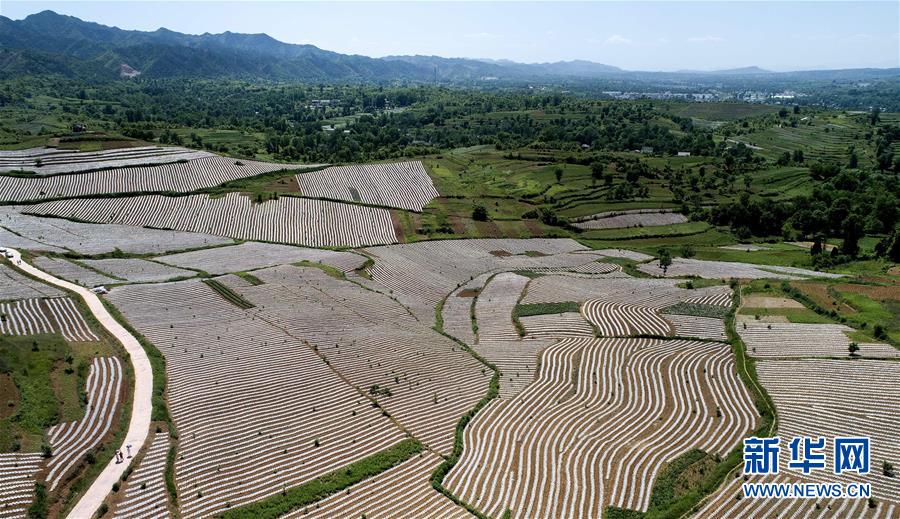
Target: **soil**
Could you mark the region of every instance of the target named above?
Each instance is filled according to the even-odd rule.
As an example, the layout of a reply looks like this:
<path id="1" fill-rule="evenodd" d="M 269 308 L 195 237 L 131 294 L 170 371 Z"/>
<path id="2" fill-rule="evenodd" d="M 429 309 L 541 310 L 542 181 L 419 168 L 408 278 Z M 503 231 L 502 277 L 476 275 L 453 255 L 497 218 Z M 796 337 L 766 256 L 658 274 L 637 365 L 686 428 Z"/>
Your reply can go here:
<path id="1" fill-rule="evenodd" d="M 537 220 L 523 220 L 524 224 L 533 236 L 541 236 L 544 232 L 540 224 Z"/>
<path id="2" fill-rule="evenodd" d="M 828 310 L 833 309 L 843 314 L 855 314 L 856 310 L 852 307 L 834 299 L 827 291 L 827 285 L 816 283 L 800 283 L 796 282 L 791 285 L 799 289 L 821 306 Z"/>
<path id="3" fill-rule="evenodd" d="M 869 285 L 843 284 L 835 286 L 836 290 L 857 293 L 866 296 L 874 300 L 900 300 L 900 287 L 873 286 Z"/>
<path id="4" fill-rule="evenodd" d="M 493 250 L 495 251 L 490 251 L 490 254 L 496 257 L 508 257 L 513 255 L 513 254 L 507 251 L 503 250 Z"/>
<path id="5" fill-rule="evenodd" d="M 464 289 L 466 290 L 461 290 L 457 295 L 457 297 L 466 297 L 471 298 L 476 296 L 479 294 L 480 290 L 476 289 Z"/>
<path id="6" fill-rule="evenodd" d="M 503 233 L 495 223 L 491 221 L 475 221 L 475 227 L 477 228 L 479 236 L 484 237 L 497 238 L 503 236 Z"/>
<path id="7" fill-rule="evenodd" d="M 3 373 L 0 376 L 0 419 L 6 418 L 14 414 L 17 410 L 20 402 L 20 398 L 18 390 L 9 374 Z"/>
<path id="8" fill-rule="evenodd" d="M 805 308 L 802 304 L 792 299 L 787 298 L 764 296 L 757 296 L 751 295 L 745 297 L 742 302 L 744 307 L 749 308 Z"/>
<path id="9" fill-rule="evenodd" d="M 406 239 L 402 224 L 399 218 L 394 210 L 390 210 L 389 212 L 393 228 L 398 241 L 398 242 L 402 243 L 406 243 Z"/>

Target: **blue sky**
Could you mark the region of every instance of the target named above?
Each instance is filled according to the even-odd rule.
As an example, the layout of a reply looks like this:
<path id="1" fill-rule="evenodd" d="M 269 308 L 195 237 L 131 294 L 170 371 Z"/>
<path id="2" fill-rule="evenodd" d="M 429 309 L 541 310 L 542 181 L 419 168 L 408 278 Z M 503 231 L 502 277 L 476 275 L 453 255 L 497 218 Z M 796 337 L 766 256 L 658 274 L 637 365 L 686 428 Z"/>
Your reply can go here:
<path id="1" fill-rule="evenodd" d="M 537 62 L 583 59 L 639 70 L 719 69 L 755 65 L 775 70 L 900 66 L 900 2 L 774 2 L 530 2 L 361 2 L 143 2 L 139 1 L 69 2 L 1 1 L 0 14 L 15 19 L 46 9 L 125 29 L 152 30 L 162 27 L 185 33 L 224 32 L 266 33 L 284 42 L 313 44 L 337 52 L 379 56 L 395 54 L 418 54 Z"/>

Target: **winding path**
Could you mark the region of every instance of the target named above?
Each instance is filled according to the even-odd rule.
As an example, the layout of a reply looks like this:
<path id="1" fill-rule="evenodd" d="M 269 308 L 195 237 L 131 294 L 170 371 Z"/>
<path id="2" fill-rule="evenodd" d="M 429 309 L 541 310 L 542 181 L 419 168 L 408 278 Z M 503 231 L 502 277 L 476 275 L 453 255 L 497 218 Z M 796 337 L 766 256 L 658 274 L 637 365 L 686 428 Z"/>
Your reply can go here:
<path id="1" fill-rule="evenodd" d="M 153 375 L 149 359 L 137 339 L 111 316 L 96 294 L 85 288 L 57 278 L 42 271 L 22 260 L 19 251 L 7 248 L 8 252 L 13 256 L 9 259 L 13 265 L 28 274 L 48 283 L 76 293 L 81 297 L 100 324 L 118 339 L 128 353 L 134 374 L 134 397 L 132 403 L 130 423 L 124 440 L 120 448 L 124 454 L 126 445 L 131 445 L 131 452 L 136 453 L 142 448 L 147 438 L 151 420 Z M 79 519 L 92 517 L 131 462 L 128 458 L 126 463 L 117 463 L 112 459 L 79 500 L 67 517 L 73 519 Z"/>

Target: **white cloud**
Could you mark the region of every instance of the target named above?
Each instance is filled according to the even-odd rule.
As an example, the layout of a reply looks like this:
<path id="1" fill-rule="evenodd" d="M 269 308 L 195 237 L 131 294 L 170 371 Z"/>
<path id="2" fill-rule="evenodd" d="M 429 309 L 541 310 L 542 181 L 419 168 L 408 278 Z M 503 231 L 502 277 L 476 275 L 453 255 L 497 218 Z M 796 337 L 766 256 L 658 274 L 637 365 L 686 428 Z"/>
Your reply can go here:
<path id="1" fill-rule="evenodd" d="M 709 35 L 701 36 L 688 38 L 688 41 L 694 43 L 718 43 L 726 41 L 721 37 Z"/>
<path id="2" fill-rule="evenodd" d="M 631 44 L 632 40 L 624 37 L 623 35 L 616 34 L 607 38 L 604 43 L 610 45 L 614 45 Z"/>

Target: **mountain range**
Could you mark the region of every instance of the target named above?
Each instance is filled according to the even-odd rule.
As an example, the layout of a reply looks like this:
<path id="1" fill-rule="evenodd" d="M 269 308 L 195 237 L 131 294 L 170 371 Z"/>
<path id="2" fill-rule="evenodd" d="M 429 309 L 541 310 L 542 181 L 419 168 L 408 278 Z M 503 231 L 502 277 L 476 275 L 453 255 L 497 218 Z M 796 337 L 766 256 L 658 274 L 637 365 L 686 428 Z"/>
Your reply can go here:
<path id="1" fill-rule="evenodd" d="M 685 71 L 676 73 L 631 72 L 613 66 L 580 60 L 549 63 L 526 64 L 503 60 L 485 60 L 431 56 L 391 56 L 380 58 L 342 54 L 321 49 L 316 46 L 284 43 L 264 34 L 225 33 L 193 35 L 180 33 L 162 28 L 151 32 L 119 29 L 44 10 L 18 21 L 0 16 L 0 78 L 32 74 L 57 74 L 85 79 L 113 79 L 119 77 L 220 77 L 285 81 L 385 81 L 398 80 L 421 81 L 460 81 L 490 78 L 503 79 L 574 78 L 626 78 L 633 75 L 765 75 L 774 73 L 755 67 L 712 72 Z"/>

